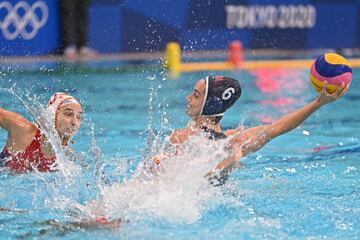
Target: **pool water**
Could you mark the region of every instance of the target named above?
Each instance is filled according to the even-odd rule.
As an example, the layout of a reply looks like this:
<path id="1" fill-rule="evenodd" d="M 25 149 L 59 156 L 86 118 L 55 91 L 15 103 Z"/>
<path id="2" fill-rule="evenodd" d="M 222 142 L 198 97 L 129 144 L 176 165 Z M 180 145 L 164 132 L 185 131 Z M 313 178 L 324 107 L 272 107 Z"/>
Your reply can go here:
<path id="1" fill-rule="evenodd" d="M 84 110 L 83 124 L 72 147 L 79 153 L 78 161 L 68 166 L 73 175 L 58 173 L 13 175 L 4 169 L 0 170 L 0 239 L 30 238 L 99 239 L 321 239 L 352 239 L 360 237 L 360 177 L 359 110 L 360 70 L 354 68 L 351 89 L 343 99 L 325 106 L 314 114 L 303 124 L 291 132 L 272 141 L 261 150 L 242 159 L 243 166 L 232 173 L 228 182 L 221 188 L 203 185 L 201 173 L 205 158 L 217 159 L 206 143 L 194 145 L 176 164 L 167 166 L 167 172 L 160 172 L 161 177 L 154 180 L 151 176 L 137 175 L 135 170 L 151 149 L 150 145 L 161 146 L 172 129 L 185 127 L 188 119 L 184 112 L 186 95 L 190 93 L 197 80 L 205 76 L 208 72 L 185 74 L 174 80 L 166 80 L 162 71 L 155 68 L 143 72 L 117 73 L 37 73 L 25 72 L 2 73 L 0 107 L 18 112 L 31 119 L 31 115 L 19 100 L 4 89 L 13 89 L 26 102 L 31 105 L 34 98 L 45 105 L 55 91 L 67 91 L 82 102 Z M 221 124 L 224 129 L 234 128 L 242 125 L 249 127 L 268 123 L 314 99 L 316 94 L 308 79 L 308 71 L 297 69 L 262 69 L 253 71 L 217 72 L 211 74 L 230 76 L 240 80 L 243 92 L 239 101 L 226 114 Z M 90 224 L 86 226 L 73 224 L 93 217 L 89 204 L 105 200 L 114 204 L 105 212 L 112 217 L 122 217 L 126 210 L 126 222 L 112 227 Z M 6 132 L 0 129 L 0 143 L 5 144 Z"/>

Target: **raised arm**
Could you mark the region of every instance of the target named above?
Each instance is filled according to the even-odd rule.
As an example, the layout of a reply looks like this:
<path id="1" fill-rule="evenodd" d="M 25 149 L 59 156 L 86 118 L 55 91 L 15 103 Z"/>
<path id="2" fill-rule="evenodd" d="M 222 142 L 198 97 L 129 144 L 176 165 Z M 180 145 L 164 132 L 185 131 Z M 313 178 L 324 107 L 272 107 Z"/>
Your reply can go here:
<path id="1" fill-rule="evenodd" d="M 8 111 L 0 107 L 0 127 L 5 129 L 11 134 L 15 134 L 21 130 L 28 130 L 30 131 L 32 127 L 32 124 L 22 116 L 19 114 L 14 112 Z"/>
<path id="2" fill-rule="evenodd" d="M 321 107 L 326 104 L 334 101 L 342 97 L 349 90 L 349 85 L 342 84 L 333 94 L 328 94 L 326 91 L 326 87 L 327 83 L 324 83 L 321 91 L 319 95 L 315 100 L 303 107 L 295 111 L 284 116 L 270 125 L 267 125 L 251 128 L 245 131 L 241 135 L 241 139 L 243 140 L 242 147 L 242 152 L 243 156 L 256 151 L 263 147 L 267 143 L 271 140 L 275 138 L 292 130 L 298 126 L 305 120 L 313 113 Z"/>

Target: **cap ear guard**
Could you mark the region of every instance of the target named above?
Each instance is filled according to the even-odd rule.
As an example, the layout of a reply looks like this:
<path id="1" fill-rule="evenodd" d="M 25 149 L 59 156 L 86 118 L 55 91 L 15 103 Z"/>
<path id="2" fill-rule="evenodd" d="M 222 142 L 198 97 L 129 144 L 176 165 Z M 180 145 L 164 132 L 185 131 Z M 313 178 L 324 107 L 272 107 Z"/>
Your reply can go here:
<path id="1" fill-rule="evenodd" d="M 208 85 L 209 87 L 208 81 L 209 83 L 209 77 L 208 75 L 205 79 L 205 94 L 204 99 L 201 110 L 199 116 L 202 116 L 203 114 L 204 107 L 206 103 L 208 95 L 208 87 L 209 89 Z"/>
<path id="2" fill-rule="evenodd" d="M 224 114 L 225 113 L 221 111 L 224 107 L 223 101 L 219 98 L 214 96 L 211 97 L 210 97 L 206 100 L 204 109 L 203 110 L 203 116 L 223 116 Z"/>

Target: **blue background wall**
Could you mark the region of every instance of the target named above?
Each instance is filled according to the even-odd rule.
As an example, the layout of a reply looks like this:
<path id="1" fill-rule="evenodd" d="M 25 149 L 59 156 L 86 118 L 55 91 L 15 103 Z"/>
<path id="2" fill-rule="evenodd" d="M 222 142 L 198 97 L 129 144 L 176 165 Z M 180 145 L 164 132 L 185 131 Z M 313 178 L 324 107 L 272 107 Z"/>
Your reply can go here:
<path id="1" fill-rule="evenodd" d="M 59 29 L 59 15 L 58 4 L 56 0 L 46 0 L 40 1 L 42 5 L 45 6 L 48 11 L 48 16 L 44 25 L 40 26 L 31 21 L 41 22 L 44 16 L 42 10 L 34 4 L 40 0 L 25 0 L 27 1 L 9 0 L 5 1 L 0 0 L 0 55 L 39 55 L 56 52 L 60 40 Z M 12 34 L 21 29 L 29 33 L 33 31 L 37 31 L 36 35 L 31 39 L 28 40 L 23 37 L 20 30 L 16 38 L 11 40 L 7 39 L 3 31 L 8 31 Z M 9 11 L 14 10 L 14 7 L 20 2 L 27 4 L 27 6 L 22 5 L 14 12 L 17 20 L 13 20 L 16 18 L 9 18 Z M 26 13 L 30 14 L 28 20 L 24 17 Z M 5 6 L 4 2 L 9 2 L 11 6 Z M 31 6 L 34 6 L 34 12 L 30 11 Z M 6 19 L 9 19 L 9 24 L 6 24 Z M 21 27 L 22 23 L 26 27 Z"/>
<path id="2" fill-rule="evenodd" d="M 241 40 L 246 48 L 308 49 L 313 48 L 351 48 L 358 47 L 360 43 L 360 30 L 359 26 L 360 0 L 280 0 L 274 1 L 246 0 L 229 0 L 225 1 L 207 0 L 92 0 L 89 9 L 89 45 L 103 53 L 122 52 L 147 52 L 164 50 L 166 43 L 170 41 L 180 42 L 183 49 L 188 50 L 213 50 L 226 48 L 230 40 Z M 45 54 L 55 52 L 59 44 L 59 14 L 56 0 L 44 0 L 49 7 L 49 19 L 45 26 L 41 28 L 35 38 L 31 40 L 25 40 L 20 36 L 14 40 L 6 40 L 0 31 L 0 55 L 24 55 Z M 285 13 L 302 20 L 301 25 L 310 20 L 306 18 L 308 11 L 300 18 L 299 8 L 310 7 L 316 10 L 313 26 L 300 27 L 275 25 L 270 27 L 262 25 L 260 19 L 264 17 L 266 13 L 255 15 L 250 13 L 257 7 L 259 12 L 267 8 L 277 9 L 278 13 L 276 21 L 280 21 L 281 8 L 290 10 Z M 247 14 L 260 23 L 255 26 L 250 24 L 242 28 L 235 27 L 227 28 L 227 19 L 229 15 L 225 8 L 230 5 L 235 7 L 242 6 L 248 10 Z M 7 13 L 5 9 L 0 9 L 0 25 Z M 31 4 L 37 0 L 25 0 Z M 9 1 L 14 5 L 20 1 Z"/>

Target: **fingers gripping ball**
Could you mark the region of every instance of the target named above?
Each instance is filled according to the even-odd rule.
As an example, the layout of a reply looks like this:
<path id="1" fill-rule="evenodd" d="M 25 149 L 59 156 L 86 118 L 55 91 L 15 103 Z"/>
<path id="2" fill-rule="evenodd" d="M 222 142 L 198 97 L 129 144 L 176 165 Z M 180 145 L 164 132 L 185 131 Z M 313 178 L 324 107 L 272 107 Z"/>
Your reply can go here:
<path id="1" fill-rule="evenodd" d="M 322 88 L 324 82 L 327 81 L 327 89 L 326 89 L 328 93 L 332 93 L 336 91 L 339 86 L 344 82 L 344 84 L 350 84 L 352 79 L 352 71 L 351 67 L 349 63 L 345 58 L 338 54 L 334 53 L 325 53 L 317 58 L 313 63 L 311 67 L 310 74 L 310 80 L 316 90 L 316 91 L 320 92 Z"/>

